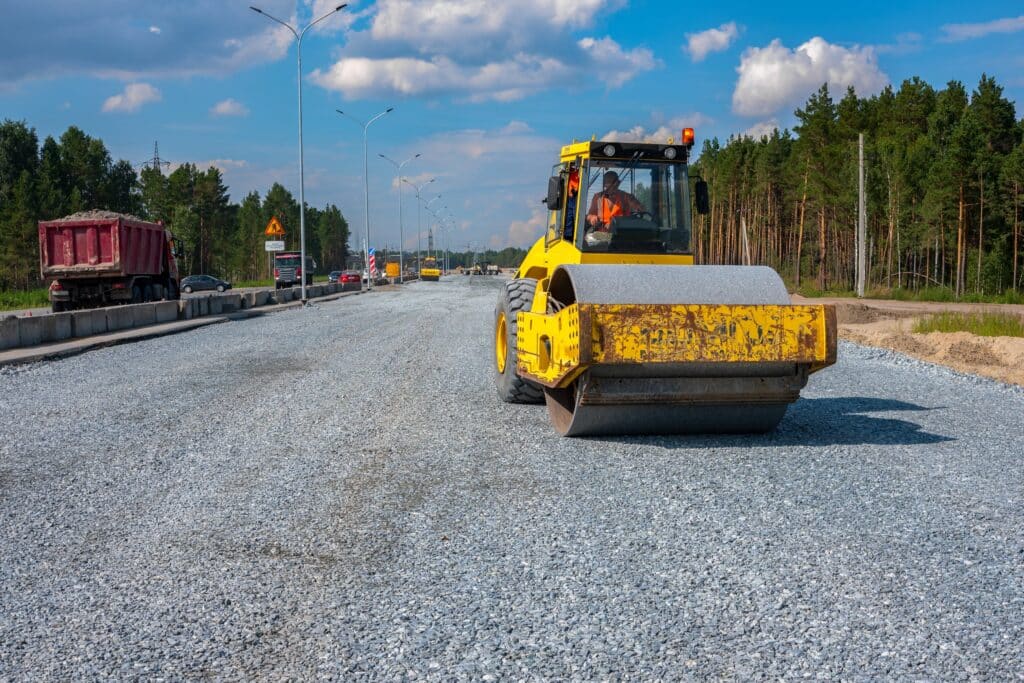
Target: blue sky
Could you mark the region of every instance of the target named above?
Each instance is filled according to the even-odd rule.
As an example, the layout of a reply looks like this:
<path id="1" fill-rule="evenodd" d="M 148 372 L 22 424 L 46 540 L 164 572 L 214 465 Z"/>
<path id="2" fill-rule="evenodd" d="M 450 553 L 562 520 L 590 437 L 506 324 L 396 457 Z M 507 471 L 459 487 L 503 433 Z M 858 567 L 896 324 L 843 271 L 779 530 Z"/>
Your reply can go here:
<path id="1" fill-rule="evenodd" d="M 540 232 L 546 178 L 560 146 L 575 137 L 664 138 L 686 125 L 697 128 L 697 139 L 792 126 L 793 112 L 820 83 L 828 80 L 839 93 L 851 84 L 864 96 L 916 74 L 938 87 L 956 78 L 972 89 L 983 72 L 995 76 L 1019 107 L 1024 93 L 1024 7 L 1018 2 L 684 3 L 643 0 L 521 0 L 511 3 L 471 0 L 382 0 L 355 2 L 308 33 L 302 45 L 307 200 L 311 205 L 338 204 L 360 236 L 364 227 L 361 129 L 335 112 L 338 107 L 364 120 L 391 105 L 396 109 L 370 127 L 370 241 L 377 247 L 399 244 L 398 211 L 393 169 L 377 153 L 400 160 L 421 153 L 404 171 L 414 182 L 436 179 L 423 194 L 452 217 L 451 243 L 460 247 L 527 246 Z M 158 139 L 164 159 L 221 167 L 234 200 L 279 181 L 298 195 L 295 45 L 289 33 L 248 9 L 249 1 L 187 0 L 171 3 L 119 0 L 78 3 L 38 0 L 9 7 L 0 30 L 0 118 L 25 119 L 43 138 L 75 125 L 104 140 L 114 157 L 142 163 Z M 255 0 L 264 11 L 302 25 L 336 5 L 326 1 Z M 416 246 L 416 202 L 405 192 L 405 246 Z"/>

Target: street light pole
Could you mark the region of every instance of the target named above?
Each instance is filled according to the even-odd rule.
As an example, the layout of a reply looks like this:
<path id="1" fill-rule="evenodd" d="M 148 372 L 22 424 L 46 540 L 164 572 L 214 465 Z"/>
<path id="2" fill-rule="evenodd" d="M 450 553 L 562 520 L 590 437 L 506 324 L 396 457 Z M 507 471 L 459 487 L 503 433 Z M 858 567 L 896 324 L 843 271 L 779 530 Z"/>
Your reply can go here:
<path id="1" fill-rule="evenodd" d="M 417 277 L 419 276 L 420 266 L 420 256 L 421 220 L 420 206 L 422 201 L 421 192 L 422 188 L 429 184 L 434 182 L 437 178 L 431 178 L 431 179 L 418 186 L 405 179 L 402 179 L 416 190 L 417 204 Z"/>
<path id="2" fill-rule="evenodd" d="M 401 173 L 403 166 L 422 155 L 418 153 L 400 163 L 398 163 L 383 154 L 377 155 L 396 166 L 399 181 L 398 186 L 399 191 L 400 235 L 399 255 L 400 259 L 399 285 L 404 283 L 404 258 L 403 254 L 404 250 L 403 213 L 402 204 L 402 185 L 403 179 Z"/>
<path id="3" fill-rule="evenodd" d="M 368 192 L 368 166 L 367 153 L 368 141 L 367 131 L 369 126 L 374 122 L 385 115 L 393 111 L 394 107 L 388 107 L 388 108 L 374 116 L 365 123 L 341 110 L 337 108 L 337 112 L 355 122 L 362 127 L 363 133 L 364 171 L 364 182 L 365 240 L 364 263 L 368 273 L 367 286 L 367 290 L 372 289 L 373 279 L 373 274 L 369 272 L 369 246 L 370 242 L 369 223 Z"/>
<path id="4" fill-rule="evenodd" d="M 313 21 L 299 32 L 289 24 L 273 16 L 254 6 L 250 6 L 250 9 L 287 28 L 296 39 L 297 45 L 298 104 L 299 169 L 300 173 L 299 195 L 300 211 L 300 254 L 302 275 L 300 279 L 301 289 L 301 300 L 303 305 L 307 304 L 306 283 L 307 270 L 305 233 L 304 170 L 303 127 L 302 104 L 302 73 L 301 46 L 302 40 L 307 31 L 318 23 L 346 7 L 347 3 L 340 5 Z"/>

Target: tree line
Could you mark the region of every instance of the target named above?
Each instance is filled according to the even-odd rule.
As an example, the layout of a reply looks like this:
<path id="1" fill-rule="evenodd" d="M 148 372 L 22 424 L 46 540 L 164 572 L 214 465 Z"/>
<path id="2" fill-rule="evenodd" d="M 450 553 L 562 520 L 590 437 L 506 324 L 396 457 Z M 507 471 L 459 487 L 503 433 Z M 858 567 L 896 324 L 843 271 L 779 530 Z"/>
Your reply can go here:
<path id="1" fill-rule="evenodd" d="M 90 136 L 72 125 L 56 140 L 49 135 L 40 146 L 36 132 L 23 121 L 4 120 L 0 125 L 0 289 L 26 289 L 39 286 L 37 222 L 61 217 L 88 209 L 105 209 L 165 223 L 185 252 L 178 264 L 183 273 L 210 273 L 237 281 L 270 278 L 269 260 L 264 248 L 264 230 L 271 216 L 277 216 L 286 231 L 286 248 L 299 249 L 299 204 L 289 191 L 275 182 L 263 197 L 252 191 L 238 204 L 232 202 L 220 171 L 213 166 L 203 171 L 188 162 L 165 174 L 161 166 L 147 165 L 138 172 L 128 160 L 113 161 L 102 140 Z M 322 209 L 306 206 L 307 250 L 315 258 L 321 271 L 344 268 L 348 252 L 349 225 L 338 207 L 330 203 Z"/>
<path id="2" fill-rule="evenodd" d="M 695 220 L 693 246 L 698 263 L 759 263 L 774 266 L 791 284 L 825 290 L 853 289 L 855 281 L 856 233 L 858 206 L 858 133 L 865 133 L 868 287 L 875 289 L 943 288 L 953 295 L 993 294 L 1022 289 L 1021 236 L 1024 229 L 1024 124 L 994 78 L 983 75 L 972 93 L 956 80 L 937 90 L 917 77 L 870 97 L 858 97 L 851 87 L 837 103 L 825 84 L 796 112 L 797 126 L 757 138 L 735 135 L 722 144 L 716 139 L 706 141 L 691 171 L 710 183 L 712 212 Z"/>

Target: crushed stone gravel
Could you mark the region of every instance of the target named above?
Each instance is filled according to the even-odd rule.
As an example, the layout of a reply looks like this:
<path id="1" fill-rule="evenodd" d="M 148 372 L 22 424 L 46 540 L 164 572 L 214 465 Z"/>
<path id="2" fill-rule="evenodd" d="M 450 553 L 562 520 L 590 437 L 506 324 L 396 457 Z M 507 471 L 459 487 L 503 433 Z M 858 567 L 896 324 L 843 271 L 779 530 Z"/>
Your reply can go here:
<path id="1" fill-rule="evenodd" d="M 962 680 L 1024 677 L 1024 391 L 889 352 L 842 343 L 838 364 L 815 375 L 778 430 L 769 435 L 566 439 L 555 436 L 542 406 L 505 405 L 496 398 L 491 376 L 491 314 L 502 279 L 457 276 L 380 292 L 0 372 L 0 679 L 154 678 L 459 680 L 788 678 Z"/>

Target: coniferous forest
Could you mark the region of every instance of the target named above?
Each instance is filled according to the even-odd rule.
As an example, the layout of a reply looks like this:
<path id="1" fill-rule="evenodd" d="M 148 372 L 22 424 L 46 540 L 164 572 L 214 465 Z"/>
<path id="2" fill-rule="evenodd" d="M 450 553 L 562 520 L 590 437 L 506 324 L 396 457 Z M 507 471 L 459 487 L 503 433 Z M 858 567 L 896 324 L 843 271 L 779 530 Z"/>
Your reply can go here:
<path id="1" fill-rule="evenodd" d="M 747 263 L 771 265 L 799 290 L 832 291 L 853 289 L 855 277 L 858 182 L 858 133 L 865 134 L 868 290 L 898 292 L 926 290 L 939 297 L 990 296 L 1024 289 L 1024 224 L 1024 124 L 994 79 L 983 75 L 973 91 L 955 80 L 938 89 L 916 77 L 869 97 L 858 97 L 851 88 L 838 101 L 824 85 L 796 111 L 796 126 L 755 139 L 745 135 L 705 141 L 691 172 L 709 181 L 712 213 L 695 219 L 693 247 L 698 263 Z M 272 214 L 278 216 L 288 232 L 289 249 L 298 239 L 298 202 L 277 182 L 262 197 L 255 192 L 232 204 L 219 169 L 184 164 L 170 172 L 150 165 L 137 170 L 129 161 L 113 161 L 103 142 L 72 126 L 58 140 L 48 137 L 41 143 L 28 123 L 7 120 L 0 124 L 0 290 L 39 286 L 36 222 L 92 208 L 115 210 L 166 223 L 186 249 L 182 272 L 208 272 L 240 281 L 268 277 L 263 229 Z M 324 270 L 345 267 L 349 229 L 341 210 L 330 204 L 322 209 L 307 207 L 307 247 Z"/>
<path id="2" fill-rule="evenodd" d="M 183 164 L 172 171 L 149 164 L 137 170 L 128 160 L 113 161 L 103 142 L 72 126 L 56 140 L 48 136 L 40 146 L 36 131 L 24 122 L 5 121 L 0 124 L 0 290 L 26 289 L 40 286 L 37 222 L 97 208 L 130 214 L 169 225 L 185 253 L 179 264 L 182 273 L 210 273 L 236 281 L 269 278 L 269 260 L 264 249 L 264 229 L 272 214 L 277 216 L 286 230 L 286 247 L 298 249 L 299 205 L 291 193 L 275 182 L 263 197 L 252 191 L 238 204 L 231 202 L 220 171 L 215 166 L 202 171 L 193 164 Z M 329 205 L 322 209 L 306 206 L 307 249 L 317 260 L 320 272 L 345 267 L 350 229 L 337 206 Z"/>
<path id="3" fill-rule="evenodd" d="M 792 131 L 776 131 L 757 140 L 743 136 L 705 142 L 693 170 L 710 183 L 712 212 L 695 220 L 694 247 L 698 263 L 741 263 L 749 261 L 774 266 L 792 285 L 807 290 L 849 290 L 854 288 L 858 202 L 858 133 L 865 134 L 868 290 L 931 290 L 939 296 L 994 295 L 1024 287 L 1021 257 L 1024 207 L 1024 125 L 994 79 L 984 75 L 972 92 L 955 80 L 938 89 L 916 77 L 864 99 L 850 89 L 837 101 L 824 85 L 796 113 L 797 123 Z"/>

